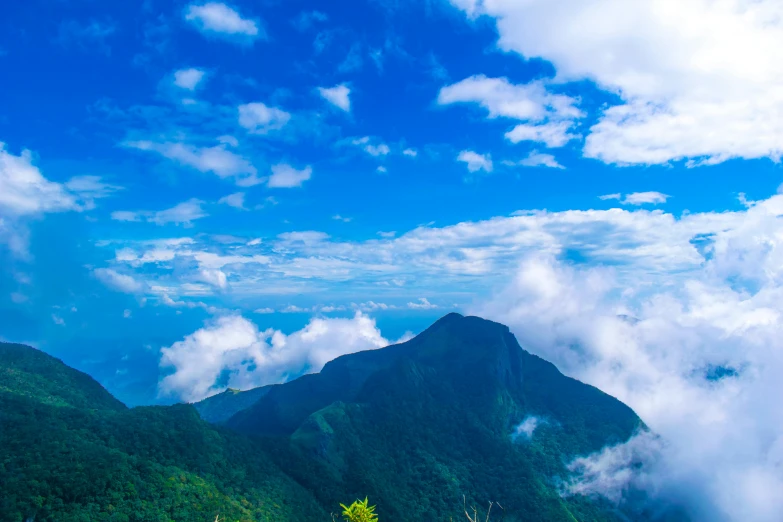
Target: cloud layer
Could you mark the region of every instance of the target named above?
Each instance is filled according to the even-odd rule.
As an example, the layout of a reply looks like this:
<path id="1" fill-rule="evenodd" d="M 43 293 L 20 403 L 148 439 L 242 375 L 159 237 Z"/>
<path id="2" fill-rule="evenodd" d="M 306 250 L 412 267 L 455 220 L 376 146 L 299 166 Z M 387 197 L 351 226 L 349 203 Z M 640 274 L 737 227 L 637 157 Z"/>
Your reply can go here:
<path id="1" fill-rule="evenodd" d="M 165 395 L 173 395 L 187 401 L 197 401 L 224 390 L 228 387 L 242 389 L 283 382 L 305 373 L 317 372 L 329 361 L 343 354 L 384 347 L 390 343 L 380 335 L 373 319 L 358 313 L 351 319 L 312 319 L 303 329 L 288 335 L 276 330 L 260 331 L 254 323 L 240 316 L 234 315 L 220 317 L 182 340 L 161 350 L 161 368 L 168 373 L 160 382 L 159 391 Z"/>
<path id="2" fill-rule="evenodd" d="M 585 139 L 584 155 L 614 164 L 658 164 L 685 158 L 698 163 L 716 163 L 732 158 L 771 158 L 777 161 L 781 155 L 783 98 L 778 87 L 783 80 L 783 20 L 780 3 L 774 0 L 686 1 L 655 0 L 629 3 L 623 0 L 529 0 L 450 0 L 472 18 L 482 14 L 494 18 L 499 33 L 498 48 L 530 58 L 542 58 L 551 62 L 557 71 L 552 84 L 588 80 L 623 100 L 603 111 Z M 526 116 L 540 114 L 541 103 L 529 103 L 531 84 L 511 89 L 499 79 L 469 79 L 461 96 L 450 96 L 450 100 L 482 103 L 494 116 Z M 536 138 L 533 128 L 522 127 L 518 139 Z M 541 141 L 546 135 L 563 137 L 563 132 L 539 135 Z"/>

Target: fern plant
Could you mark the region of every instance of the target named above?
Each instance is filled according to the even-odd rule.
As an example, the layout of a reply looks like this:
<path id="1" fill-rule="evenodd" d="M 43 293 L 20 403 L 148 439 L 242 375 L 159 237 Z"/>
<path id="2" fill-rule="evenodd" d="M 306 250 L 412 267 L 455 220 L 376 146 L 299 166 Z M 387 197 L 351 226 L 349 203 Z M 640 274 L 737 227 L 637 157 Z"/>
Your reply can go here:
<path id="1" fill-rule="evenodd" d="M 378 515 L 374 512 L 377 506 L 369 506 L 368 498 L 365 498 L 364 501 L 356 500 L 349 507 L 343 504 L 339 504 L 343 510 L 342 516 L 345 521 L 350 522 L 374 522 L 378 521 Z"/>

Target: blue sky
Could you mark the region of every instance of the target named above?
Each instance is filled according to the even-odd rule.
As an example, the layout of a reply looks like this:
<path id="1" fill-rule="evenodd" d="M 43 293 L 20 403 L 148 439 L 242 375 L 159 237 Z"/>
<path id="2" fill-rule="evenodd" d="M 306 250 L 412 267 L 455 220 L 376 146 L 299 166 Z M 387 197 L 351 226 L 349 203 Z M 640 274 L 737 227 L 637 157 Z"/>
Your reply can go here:
<path id="1" fill-rule="evenodd" d="M 247 388 L 287 380 L 318 369 L 335 356 L 404 339 L 449 311 L 473 313 L 508 324 L 526 348 L 555 362 L 563 371 L 611 393 L 632 406 L 670 445 L 652 450 L 644 439 L 624 448 L 623 455 L 662 454 L 641 485 L 677 497 L 698 520 L 777 520 L 782 508 L 783 419 L 776 404 L 783 367 L 783 236 L 780 156 L 783 152 L 783 11 L 776 0 L 645 0 L 372 0 L 349 2 L 261 1 L 257 2 L 32 0 L 3 6 L 0 30 L 0 339 L 33 344 L 90 373 L 129 404 L 196 400 L 229 387 Z M 734 370 L 715 381 L 716 367 Z"/>
<path id="2" fill-rule="evenodd" d="M 140 372 L 148 380 L 142 391 L 123 379 L 123 358 L 156 368 L 160 349 L 214 317 L 229 312 L 250 315 L 261 327 L 295 331 L 316 315 L 351 317 L 357 309 L 373 315 L 390 339 L 419 330 L 448 310 L 463 309 L 498 286 L 525 252 L 548 249 L 532 241 L 495 253 L 493 242 L 507 242 L 510 232 L 486 234 L 482 226 L 458 239 L 447 228 L 463 222 L 484 223 L 520 212 L 625 209 L 633 213 L 661 209 L 670 215 L 743 209 L 738 193 L 758 198 L 773 194 L 781 179 L 773 151 L 674 150 L 652 161 L 639 151 L 589 153 L 589 138 L 609 107 L 624 105 L 622 83 L 588 71 L 560 79 L 557 62 L 503 45 L 503 15 L 456 2 L 372 1 L 324 5 L 305 2 L 199 3 L 151 1 L 138 4 L 85 1 L 17 3 L 4 9 L 0 63 L 5 74 L 0 102 L 0 129 L 9 194 L 19 192 L 5 203 L 1 313 L 4 339 L 33 342 L 91 371 L 128 400 L 156 400 L 157 372 Z M 612 256 L 593 257 L 582 239 L 555 248 L 557 257 L 579 263 L 627 263 Z M 28 191 L 15 173 L 23 168 L 34 169 L 49 188 Z M 544 133 L 530 140 L 506 137 L 518 125 Z M 712 165 L 692 167 L 690 161 L 727 154 Z"/>
<path id="3" fill-rule="evenodd" d="M 559 258 L 578 263 L 628 264 L 621 254 L 593 255 L 588 236 L 616 226 L 602 222 L 555 246 L 525 239 L 513 247 L 513 231 L 489 232 L 493 221 L 534 210 L 558 213 L 579 210 L 623 208 L 625 212 L 662 211 L 674 219 L 684 214 L 745 209 L 737 195 L 759 198 L 773 194 L 781 179 L 775 151 L 697 143 L 680 151 L 669 143 L 648 145 L 664 154 L 653 158 L 634 143 L 626 150 L 590 150 L 608 108 L 626 106 L 640 94 L 605 70 L 577 71 L 558 48 L 536 54 L 507 42 L 515 13 L 478 3 L 385 1 L 321 4 L 302 2 L 202 3 L 147 1 L 141 4 L 85 1 L 16 3 L 4 9 L 0 63 L 5 74 L 0 101 L 0 126 L 8 200 L 4 202 L 3 266 L 0 302 L 4 338 L 35 343 L 91 371 L 128 400 L 156 400 L 156 372 L 141 372 L 148 381 L 142 391 L 123 381 L 122 359 L 140 358 L 156 369 L 160 348 L 180 339 L 214 316 L 231 312 L 253 317 L 260 327 L 295 331 L 316 315 L 351 317 L 357 309 L 373 315 L 389 339 L 420 330 L 446 310 L 461 310 L 502 284 L 515 264 L 529 251 L 550 250 Z M 460 223 L 479 223 L 463 235 L 449 228 Z M 23 169 L 33 169 L 40 181 L 21 181 Z M 508 137 L 518 125 L 529 133 L 526 139 Z M 639 68 L 630 56 L 626 68 Z"/>

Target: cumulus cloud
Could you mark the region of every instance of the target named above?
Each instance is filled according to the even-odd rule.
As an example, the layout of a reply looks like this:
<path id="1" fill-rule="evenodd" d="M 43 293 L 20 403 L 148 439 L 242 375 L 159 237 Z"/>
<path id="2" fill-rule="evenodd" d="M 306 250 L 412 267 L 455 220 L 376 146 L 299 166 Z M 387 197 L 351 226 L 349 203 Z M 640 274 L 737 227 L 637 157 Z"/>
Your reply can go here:
<path id="1" fill-rule="evenodd" d="M 258 21 L 242 17 L 240 13 L 223 3 L 215 2 L 209 2 L 202 4 L 192 4 L 187 7 L 185 13 L 185 19 L 193 24 L 198 30 L 207 35 L 238 38 L 242 41 L 252 41 L 258 38 L 265 38 L 266 34 Z"/>
<path id="2" fill-rule="evenodd" d="M 684 276 L 669 272 L 659 284 L 649 284 L 656 276 L 638 262 L 631 265 L 629 277 L 620 278 L 615 267 L 575 266 L 545 255 L 534 255 L 523 262 L 509 286 L 470 311 L 509 325 L 524 347 L 556 364 L 567 374 L 593 385 L 629 404 L 666 443 L 662 445 L 647 436 L 574 462 L 574 492 L 597 492 L 617 501 L 629 487 L 646 489 L 654 497 L 672 500 L 686 507 L 694 520 L 775 521 L 783 510 L 783 415 L 772 397 L 781 395 L 779 376 L 783 371 L 782 326 L 783 278 L 779 267 L 781 227 L 776 216 L 783 202 L 776 196 L 745 213 L 741 224 L 715 232 L 702 247 L 703 261 Z"/>
<path id="3" fill-rule="evenodd" d="M 277 164 L 272 167 L 272 174 L 267 181 L 267 185 L 271 188 L 287 188 L 300 187 L 303 183 L 311 178 L 312 173 L 312 169 L 309 165 L 300 171 L 287 164 Z"/>
<path id="4" fill-rule="evenodd" d="M 186 69 L 181 69 L 174 72 L 174 84 L 178 87 L 186 90 L 193 91 L 200 85 L 205 75 L 205 71 L 197 68 L 188 68 Z"/>
<path id="5" fill-rule="evenodd" d="M 239 120 L 239 124 L 253 134 L 267 134 L 272 131 L 281 129 L 288 123 L 291 117 L 290 113 L 275 107 L 270 107 L 260 102 L 256 102 L 238 106 Z"/>
<path id="6" fill-rule="evenodd" d="M 329 361 L 340 355 L 364 350 L 381 348 L 389 344 L 377 328 L 373 319 L 358 313 L 351 319 L 325 318 L 313 318 L 303 329 L 288 335 L 272 329 L 261 331 L 251 321 L 236 315 L 219 317 L 183 339 L 161 350 L 160 366 L 167 374 L 160 380 L 159 389 L 162 395 L 174 396 L 187 401 L 196 401 L 228 388 L 247 389 L 268 384 L 284 382 L 305 373 L 317 372 Z"/>
<path id="7" fill-rule="evenodd" d="M 48 180 L 34 164 L 32 152 L 24 150 L 17 156 L 7 150 L 5 143 L 0 142 L 0 242 L 8 244 L 12 251 L 19 256 L 27 256 L 28 233 L 24 220 L 48 213 L 89 210 L 94 207 L 96 199 L 107 197 L 122 188 L 103 182 L 99 176 L 79 176 L 72 178 L 63 184 Z"/>
<path id="8" fill-rule="evenodd" d="M 507 132 L 505 137 L 514 144 L 523 141 L 541 142 L 548 147 L 561 147 L 576 136 L 568 132 L 578 119 L 584 115 L 577 107 L 578 100 L 569 96 L 550 93 L 543 81 L 534 81 L 527 84 L 513 85 L 505 78 L 491 78 L 481 75 L 476 75 L 442 88 L 438 96 L 438 103 L 443 106 L 458 103 L 475 103 L 487 110 L 489 118 L 506 118 L 525 121 Z"/>
<path id="9" fill-rule="evenodd" d="M 679 159 L 692 159 L 693 165 L 717 163 L 732 158 L 780 158 L 783 127 L 779 114 L 783 111 L 783 100 L 778 87 L 783 80 L 783 20 L 777 0 L 711 2 L 706 0 L 675 2 L 664 0 L 629 3 L 622 0 L 564 0 L 559 2 L 502 0 L 488 1 L 450 0 L 471 17 L 485 15 L 494 18 L 499 36 L 497 46 L 504 51 L 518 53 L 527 59 L 540 58 L 551 62 L 557 72 L 553 81 L 564 84 L 586 80 L 594 82 L 599 88 L 620 96 L 621 102 L 602 110 L 585 140 L 584 155 L 614 164 L 660 164 Z M 598 19 L 594 13 L 605 13 Z"/>
<path id="10" fill-rule="evenodd" d="M 418 151 L 412 148 L 408 148 L 403 150 L 403 155 L 414 158 L 418 156 Z"/>
<path id="11" fill-rule="evenodd" d="M 220 289 L 225 289 L 228 285 L 226 273 L 219 269 L 202 269 L 199 274 L 199 280 Z"/>
<path id="12" fill-rule="evenodd" d="M 5 144 L 0 141 L 0 210 L 7 215 L 18 216 L 78 209 L 78 203 L 74 195 L 61 184 L 47 180 L 33 163 L 32 153 L 24 149 L 18 157 L 7 151 Z"/>
<path id="13" fill-rule="evenodd" d="M 178 204 L 171 208 L 158 211 L 113 211 L 111 215 L 112 220 L 134 222 L 144 221 L 154 223 L 160 225 L 172 224 L 181 225 L 188 227 L 193 225 L 193 221 L 209 216 L 203 209 L 202 206 L 204 202 L 195 198 Z"/>
<path id="14" fill-rule="evenodd" d="M 350 100 L 350 89 L 346 84 L 341 84 L 330 88 L 319 87 L 318 90 L 320 96 L 333 105 L 346 112 L 350 112 L 351 105 Z"/>
<path id="15" fill-rule="evenodd" d="M 474 173 L 482 170 L 489 173 L 493 171 L 493 164 L 489 154 L 481 154 L 468 150 L 462 150 L 457 157 L 457 161 L 465 163 L 469 172 Z"/>

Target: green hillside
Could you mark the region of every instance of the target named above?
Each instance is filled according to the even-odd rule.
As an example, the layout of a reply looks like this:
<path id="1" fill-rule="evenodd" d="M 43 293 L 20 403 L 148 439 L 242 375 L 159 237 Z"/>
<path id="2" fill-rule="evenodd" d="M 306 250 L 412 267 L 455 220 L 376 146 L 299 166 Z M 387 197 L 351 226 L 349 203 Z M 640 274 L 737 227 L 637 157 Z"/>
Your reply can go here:
<path id="1" fill-rule="evenodd" d="M 193 405 L 204 420 L 214 424 L 220 424 L 225 422 L 238 412 L 248 408 L 255 404 L 259 399 L 268 393 L 272 386 L 267 386 L 244 391 L 229 389 L 198 402 Z"/>
<path id="2" fill-rule="evenodd" d="M 567 461 L 625 440 L 645 426 L 630 408 L 599 390 L 562 375 L 553 365 L 522 350 L 507 327 L 477 318 L 450 314 L 410 341 L 383 349 L 347 355 L 328 363 L 323 371 L 288 383 L 244 392 L 228 391 L 191 406 L 125 408 L 91 378 L 32 348 L 0 343 L 0 520 L 13 522 L 128 521 L 213 521 L 218 513 L 228 521 L 328 522 L 338 505 L 369 496 L 383 522 L 447 521 L 460 518 L 464 495 L 469 503 L 500 502 L 506 522 L 584 522 L 652 520 L 643 501 L 618 508 L 603 500 L 561 496 Z M 526 420 L 527 433 L 516 430 Z"/>
<path id="3" fill-rule="evenodd" d="M 328 521 L 328 513 L 316 504 L 313 495 L 287 476 L 246 438 L 216 429 L 200 419 L 192 406 L 125 408 L 90 377 L 37 350 L 17 345 L 0 344 L 0 519 L 4 522 L 55 522 L 119 521 L 194 522 L 213 521 L 218 513 L 232 521 Z"/>
<path id="4" fill-rule="evenodd" d="M 344 356 L 328 364 L 322 372 L 272 389 L 252 407 L 234 416 L 226 425 L 247 434 L 289 435 L 288 446 L 296 457 L 285 451 L 276 452 L 281 466 L 314 491 L 325 506 L 344 498 L 370 496 L 389 520 L 442 520 L 443 514 L 456 512 L 464 494 L 478 504 L 497 499 L 506 509 L 506 521 L 622 520 L 625 516 L 604 505 L 581 498 L 561 498 L 557 478 L 566 476 L 565 464 L 574 457 L 599 450 L 607 444 L 623 442 L 644 425 L 630 408 L 599 390 L 562 375 L 553 365 L 522 350 L 507 327 L 481 319 L 450 314 L 409 342 L 385 349 Z M 512 441 L 514 427 L 530 415 L 542 420 L 530 439 Z"/>

